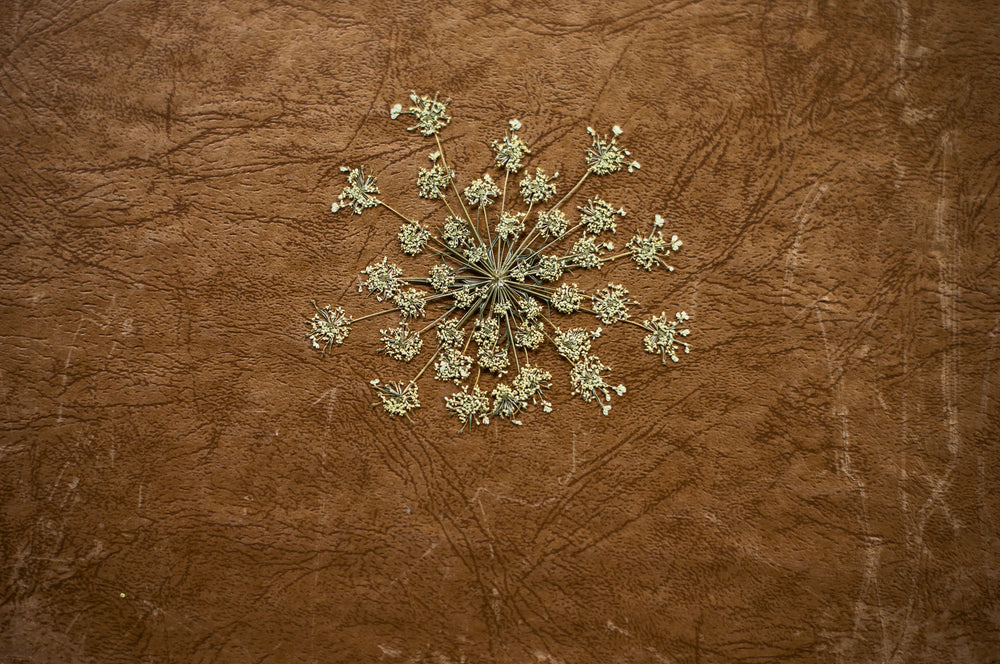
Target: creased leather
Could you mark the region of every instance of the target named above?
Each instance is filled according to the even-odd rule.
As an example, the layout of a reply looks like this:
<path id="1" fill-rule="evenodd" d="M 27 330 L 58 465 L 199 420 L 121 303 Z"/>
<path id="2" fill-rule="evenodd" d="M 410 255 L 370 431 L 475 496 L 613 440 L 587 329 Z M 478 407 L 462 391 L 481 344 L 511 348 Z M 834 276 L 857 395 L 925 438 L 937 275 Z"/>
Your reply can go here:
<path id="1" fill-rule="evenodd" d="M 1 225 L 0 659 L 5 663 L 80 662 L 991 662 L 1000 653 L 998 584 L 998 197 L 998 36 L 990 2 L 499 2 L 475 4 L 79 0 L 75 2 L 4 2 L 0 8 L 0 213 Z M 416 269 L 430 262 L 398 252 L 398 221 L 386 212 L 331 215 L 345 165 L 373 167 L 385 198 L 423 219 L 440 215 L 434 203 L 417 198 L 413 178 L 434 146 L 388 115 L 413 90 L 452 98 L 442 141 L 461 181 L 481 176 L 509 119 L 520 118 L 534 165 L 560 171 L 561 188 L 579 177 L 589 125 L 605 133 L 617 123 L 641 170 L 586 183 L 580 197 L 601 193 L 627 209 L 616 244 L 660 214 L 685 243 L 672 274 L 638 271 L 626 261 L 579 279 L 582 287 L 624 282 L 641 305 L 634 316 L 688 311 L 693 352 L 669 367 L 642 351 L 642 331 L 616 324 L 594 346 L 628 390 L 608 415 L 568 394 L 567 369 L 549 348 L 537 356 L 555 375 L 550 416 L 534 409 L 520 428 L 502 422 L 461 434 L 441 404 L 450 387 L 424 380 L 413 425 L 372 408 L 371 378 L 405 379 L 412 370 L 377 353 L 380 318 L 355 324 L 346 343 L 322 358 L 304 337 L 314 298 L 360 317 L 378 306 L 357 292 L 361 268 L 386 256 Z"/>

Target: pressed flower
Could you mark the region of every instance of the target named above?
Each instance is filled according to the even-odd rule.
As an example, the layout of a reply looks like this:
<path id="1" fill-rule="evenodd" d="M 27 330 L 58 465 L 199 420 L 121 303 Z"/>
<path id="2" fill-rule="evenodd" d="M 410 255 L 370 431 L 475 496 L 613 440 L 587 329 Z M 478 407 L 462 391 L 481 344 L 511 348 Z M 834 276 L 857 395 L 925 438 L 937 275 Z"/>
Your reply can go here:
<path id="1" fill-rule="evenodd" d="M 337 202 L 333 204 L 331 209 L 334 213 L 344 208 L 351 208 L 354 214 L 361 214 L 365 209 L 377 206 L 378 200 L 374 197 L 380 193 L 377 184 L 377 178 L 373 175 L 366 174 L 363 167 L 352 169 L 345 167 L 341 167 L 341 171 L 347 173 L 348 185 L 342 190 Z"/>
<path id="2" fill-rule="evenodd" d="M 445 407 L 457 416 L 463 423 L 463 429 L 474 424 L 489 424 L 490 403 L 488 394 L 477 386 L 473 386 L 471 393 L 467 386 L 463 386 L 462 391 L 453 394 L 445 400 Z"/>
<path id="3" fill-rule="evenodd" d="M 577 284 L 569 284 L 563 283 L 557 287 L 551 298 L 553 307 L 558 311 L 565 314 L 570 314 L 576 312 L 581 308 L 584 295 L 583 291 L 578 288 Z"/>
<path id="4" fill-rule="evenodd" d="M 602 331 L 599 327 L 595 332 L 589 332 L 581 328 L 573 328 L 563 332 L 560 328 L 555 331 L 554 344 L 558 353 L 571 362 L 575 363 L 589 352 L 592 340 L 599 337 Z"/>
<path id="5" fill-rule="evenodd" d="M 402 225 L 398 234 L 398 238 L 403 252 L 408 255 L 416 255 L 422 252 L 429 240 L 430 236 L 430 232 L 427 226 L 422 225 L 415 221 L 411 221 Z"/>
<path id="6" fill-rule="evenodd" d="M 400 278 L 402 271 L 394 264 L 388 264 L 388 258 L 384 257 L 381 263 L 374 263 L 361 272 L 368 275 L 368 279 L 362 283 L 359 290 L 366 288 L 380 301 L 386 298 L 392 298 L 400 292 L 403 282 Z"/>
<path id="7" fill-rule="evenodd" d="M 492 145 L 495 155 L 495 161 L 497 168 L 512 173 L 517 171 L 521 168 L 523 158 L 531 152 L 527 145 L 515 134 L 506 133 L 502 140 L 494 140 Z"/>
<path id="8" fill-rule="evenodd" d="M 554 238 L 558 237 L 565 233 L 568 227 L 568 220 L 565 215 L 561 210 L 555 210 L 539 212 L 538 217 L 537 226 L 540 234 L 545 237 Z"/>
<path id="9" fill-rule="evenodd" d="M 607 288 L 597 292 L 592 298 L 595 314 L 604 324 L 610 324 L 630 318 L 628 310 L 629 305 L 638 304 L 628 297 L 628 290 L 621 285 L 610 284 Z"/>
<path id="10" fill-rule="evenodd" d="M 382 329 L 383 352 L 394 359 L 408 362 L 420 352 L 423 343 L 418 333 L 409 329 L 407 323 L 403 320 L 397 328 Z"/>
<path id="11" fill-rule="evenodd" d="M 417 386 L 413 381 L 406 383 L 398 381 L 381 384 L 380 379 L 374 379 L 370 383 L 378 395 L 385 411 L 392 416 L 405 416 L 409 419 L 409 413 L 420 406 Z"/>
<path id="12" fill-rule="evenodd" d="M 417 176 L 418 196 L 432 200 L 441 198 L 449 183 L 452 175 L 441 163 L 436 163 L 429 169 L 421 168 Z M 437 152 L 431 155 L 433 160 Z"/>
<path id="13" fill-rule="evenodd" d="M 425 311 L 426 297 L 425 293 L 414 288 L 409 288 L 396 294 L 393 299 L 394 303 L 398 306 L 402 315 L 407 318 L 415 318 L 423 316 Z"/>
<path id="14" fill-rule="evenodd" d="M 441 206 L 418 223 L 381 200 L 377 179 L 362 168 L 343 168 L 347 182 L 332 210 L 347 208 L 358 214 L 377 206 L 405 221 L 397 233 L 402 255 L 413 256 L 433 247 L 434 261 L 411 278 L 387 257 L 364 268 L 360 288 L 389 307 L 358 318 L 395 314 L 400 321 L 381 330 L 382 353 L 400 362 L 411 362 L 423 349 L 421 334 L 435 328 L 434 352 L 414 369 L 410 381 L 371 382 L 386 413 L 408 417 L 419 404 L 416 384 L 427 371 L 435 380 L 454 382 L 460 389 L 444 400 L 445 408 L 461 420 L 463 429 L 501 419 L 517 424 L 528 411 L 552 412 L 554 404 L 545 397 L 552 384 L 552 372 L 533 363 L 533 354 L 549 340 L 568 365 L 570 390 L 588 403 L 596 401 L 607 416 L 612 394 L 625 395 L 625 386 L 608 383 L 612 370 L 592 353 L 592 341 L 601 336 L 602 329 L 558 328 L 549 320 L 554 311 L 566 316 L 588 311 L 605 325 L 621 322 L 644 329 L 645 350 L 677 362 L 680 351 L 689 352 L 684 311 L 668 319 L 665 313 L 640 323 L 631 320 L 630 308 L 637 305 L 623 284 L 611 284 L 591 295 L 585 308 L 586 293 L 576 284 L 563 281 L 568 270 L 597 268 L 628 255 L 639 267 L 650 271 L 683 244 L 674 234 L 668 241 L 663 234 L 664 218 L 657 214 L 649 236 L 630 228 L 626 252 L 608 256 L 614 245 L 599 234 L 616 232 L 626 213 L 592 192 L 582 201 L 572 200 L 588 177 L 640 168 L 618 141 L 622 129 L 613 126 L 610 138 L 588 129 L 592 140 L 577 183 L 553 206 L 558 172 L 549 177 L 518 132 L 522 123 L 512 119 L 502 138 L 492 142 L 494 171 L 472 180 L 458 194 L 455 171 L 436 135 L 448 125 L 447 100 L 411 92 L 408 111 L 397 103 L 389 113 L 394 118 L 409 114 L 416 122 L 408 129 L 432 139 L 431 164 L 416 172 L 416 195 Z M 341 308 L 325 307 L 311 317 L 308 339 L 323 352 L 346 339 L 353 321 Z M 570 221 L 560 208 L 567 202 L 580 212 L 579 223 Z M 433 319 L 420 329 L 409 329 L 410 321 L 424 316 Z M 509 177 L 525 168 L 524 176 Z"/>
<path id="15" fill-rule="evenodd" d="M 496 227 L 496 233 L 499 238 L 506 241 L 511 240 L 519 236 L 524 230 L 524 226 L 525 213 L 521 212 L 515 213 L 508 211 L 504 211 L 501 215 Z"/>
<path id="16" fill-rule="evenodd" d="M 658 317 L 654 317 L 642 323 L 651 333 L 644 338 L 644 345 L 647 353 L 660 354 L 664 365 L 668 356 L 674 362 L 679 362 L 677 351 L 682 347 L 685 353 L 690 353 L 690 347 L 688 343 L 678 340 L 677 336 L 684 337 L 689 336 L 691 330 L 678 327 L 690 318 L 688 314 L 683 311 L 675 314 L 674 319 L 668 319 L 665 311 Z"/>
<path id="17" fill-rule="evenodd" d="M 470 206 L 475 207 L 483 208 L 492 204 L 500 193 L 499 189 L 489 174 L 484 174 L 482 178 L 475 180 L 463 190 L 467 202 Z"/>
<path id="18" fill-rule="evenodd" d="M 615 216 L 625 217 L 626 213 L 624 209 L 620 208 L 616 210 L 612 205 L 598 196 L 594 196 L 583 206 L 577 208 L 581 214 L 581 222 L 585 225 L 588 232 L 595 235 L 605 231 L 616 232 Z"/>
<path id="19" fill-rule="evenodd" d="M 534 176 L 526 174 L 520 182 L 520 190 L 525 204 L 530 206 L 548 201 L 556 192 L 556 186 L 552 181 L 558 177 L 558 172 L 549 178 L 541 168 L 537 168 Z"/>
<path id="20" fill-rule="evenodd" d="M 313 347 L 321 350 L 325 353 L 335 343 L 339 345 L 345 340 L 349 333 L 352 320 L 350 316 L 345 315 L 343 308 L 339 307 L 334 310 L 329 306 L 320 309 L 314 305 L 317 313 L 308 321 L 311 329 L 307 336 L 312 340 Z"/>
<path id="21" fill-rule="evenodd" d="M 434 95 L 433 99 L 427 96 L 420 96 L 411 92 L 410 99 L 413 104 L 408 111 L 403 111 L 401 105 L 397 105 L 392 108 L 390 114 L 393 120 L 403 113 L 413 116 L 416 120 L 416 124 L 408 128 L 409 131 L 417 131 L 426 137 L 436 134 L 449 123 L 451 118 L 446 115 L 446 107 L 450 100 L 438 101 L 438 94 Z"/>
<path id="22" fill-rule="evenodd" d="M 639 167 L 638 162 L 627 163 L 630 152 L 617 144 L 617 138 L 623 133 L 616 125 L 613 130 L 614 136 L 609 140 L 606 136 L 601 137 L 590 126 L 586 129 L 592 138 L 592 145 L 586 150 L 586 161 L 589 172 L 598 175 L 607 175 L 621 170 L 627 166 L 630 173 Z"/>

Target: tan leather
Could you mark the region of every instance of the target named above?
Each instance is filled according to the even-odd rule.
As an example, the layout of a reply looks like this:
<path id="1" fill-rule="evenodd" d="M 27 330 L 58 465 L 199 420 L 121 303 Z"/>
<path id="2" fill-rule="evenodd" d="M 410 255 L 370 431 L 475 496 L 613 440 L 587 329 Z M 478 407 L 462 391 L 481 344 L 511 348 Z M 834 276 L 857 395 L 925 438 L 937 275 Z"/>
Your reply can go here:
<path id="1" fill-rule="evenodd" d="M 1 4 L 0 207 L 3 228 L 0 491 L 0 662 L 17 662 L 990 662 L 998 656 L 998 398 L 997 29 L 992 3 L 864 2 L 534 3 L 105 2 Z M 637 271 L 625 260 L 580 284 L 624 283 L 640 303 L 633 316 L 688 311 L 693 352 L 669 367 L 643 351 L 640 329 L 608 326 L 594 348 L 628 390 L 608 414 L 569 395 L 567 366 L 548 347 L 536 357 L 554 373 L 553 413 L 528 412 L 523 428 L 500 422 L 462 434 L 441 403 L 452 387 L 424 379 L 413 425 L 375 409 L 370 379 L 403 380 L 414 369 L 377 354 L 380 318 L 357 323 L 346 342 L 323 357 L 304 339 L 312 300 L 362 316 L 380 306 L 357 292 L 361 269 L 384 256 L 416 270 L 430 259 L 403 257 L 395 240 L 399 221 L 386 211 L 330 214 L 347 165 L 375 168 L 385 200 L 431 222 L 441 217 L 439 206 L 416 197 L 414 177 L 434 145 L 388 114 L 412 90 L 449 97 L 452 122 L 440 135 L 461 183 L 482 175 L 492 158 L 488 145 L 517 117 L 535 165 L 559 171 L 561 192 L 582 173 L 587 126 L 606 132 L 617 123 L 641 170 L 588 181 L 579 196 L 601 193 L 626 208 L 615 247 L 660 213 L 685 243 L 670 273 Z"/>

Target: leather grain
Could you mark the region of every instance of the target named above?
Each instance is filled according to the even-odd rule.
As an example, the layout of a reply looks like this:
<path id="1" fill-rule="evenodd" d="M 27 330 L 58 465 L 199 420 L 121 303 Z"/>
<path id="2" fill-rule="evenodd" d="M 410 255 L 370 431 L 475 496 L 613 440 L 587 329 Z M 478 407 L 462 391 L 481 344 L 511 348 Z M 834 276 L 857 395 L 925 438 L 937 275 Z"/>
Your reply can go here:
<path id="1" fill-rule="evenodd" d="M 832 1 L 369 3 L 82 0 L 0 4 L 0 288 L 0 437 L 0 662 L 315 662 L 995 662 L 1000 649 L 998 387 L 1000 312 L 998 221 L 1000 47 L 992 2 Z M 641 331 L 615 325 L 594 346 L 629 389 L 607 417 L 569 394 L 566 369 L 549 349 L 538 356 L 555 374 L 552 415 L 532 411 L 521 428 L 502 423 L 460 434 L 441 403 L 449 388 L 426 380 L 413 425 L 373 409 L 369 379 L 404 379 L 410 370 L 376 352 L 380 318 L 356 324 L 347 342 L 323 358 L 304 339 L 312 299 L 362 315 L 378 306 L 357 293 L 361 268 L 397 251 L 397 221 L 385 211 L 332 215 L 328 208 L 343 185 L 342 164 L 374 167 L 386 199 L 421 217 L 439 215 L 433 203 L 416 199 L 413 178 L 432 146 L 388 114 L 412 90 L 451 97 L 452 123 L 441 135 L 460 179 L 480 176 L 509 118 L 520 118 L 536 163 L 572 182 L 581 171 L 588 124 L 604 132 L 617 123 L 642 170 L 587 183 L 580 196 L 602 192 L 627 208 L 625 234 L 661 213 L 685 244 L 668 276 L 617 264 L 586 284 L 625 282 L 643 306 L 636 315 L 690 313 L 693 352 L 667 368 L 641 350 Z"/>

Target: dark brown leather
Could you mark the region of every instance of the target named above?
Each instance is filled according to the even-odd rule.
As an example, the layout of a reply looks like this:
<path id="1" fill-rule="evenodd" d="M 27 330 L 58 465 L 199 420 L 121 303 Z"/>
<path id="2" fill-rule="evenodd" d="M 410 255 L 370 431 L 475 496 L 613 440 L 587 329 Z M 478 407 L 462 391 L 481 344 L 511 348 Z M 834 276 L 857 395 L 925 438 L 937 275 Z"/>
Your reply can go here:
<path id="1" fill-rule="evenodd" d="M 0 8 L 0 216 L 3 226 L 0 493 L 0 663 L 44 662 L 996 662 L 1000 648 L 998 457 L 998 32 L 991 2 L 599 2 L 459 4 L 82 0 L 70 3 L 4 2 Z M 357 293 L 360 269 L 384 256 L 411 267 L 429 263 L 399 254 L 396 219 L 386 212 L 329 213 L 344 181 L 341 164 L 374 167 L 385 199 L 424 219 L 441 216 L 434 203 L 416 198 L 413 177 L 434 145 L 388 117 L 411 89 L 452 98 L 442 140 L 462 183 L 482 174 L 509 118 L 521 119 L 534 164 L 560 171 L 563 190 L 582 172 L 588 124 L 605 133 L 618 123 L 641 171 L 588 181 L 580 195 L 604 194 L 629 210 L 615 239 L 618 246 L 659 212 L 685 243 L 673 274 L 641 272 L 625 261 L 580 284 L 624 283 L 642 304 L 635 316 L 688 311 L 694 351 L 669 367 L 642 351 L 641 330 L 612 325 L 594 346 L 628 390 L 607 417 L 568 393 L 567 367 L 547 348 L 537 358 L 554 372 L 553 413 L 529 412 L 522 428 L 499 422 L 461 435 L 441 404 L 451 387 L 425 379 L 413 425 L 374 409 L 369 379 L 406 379 L 412 370 L 377 353 L 380 318 L 356 324 L 346 343 L 323 357 L 304 338 L 312 299 L 364 316 L 379 305 Z"/>

